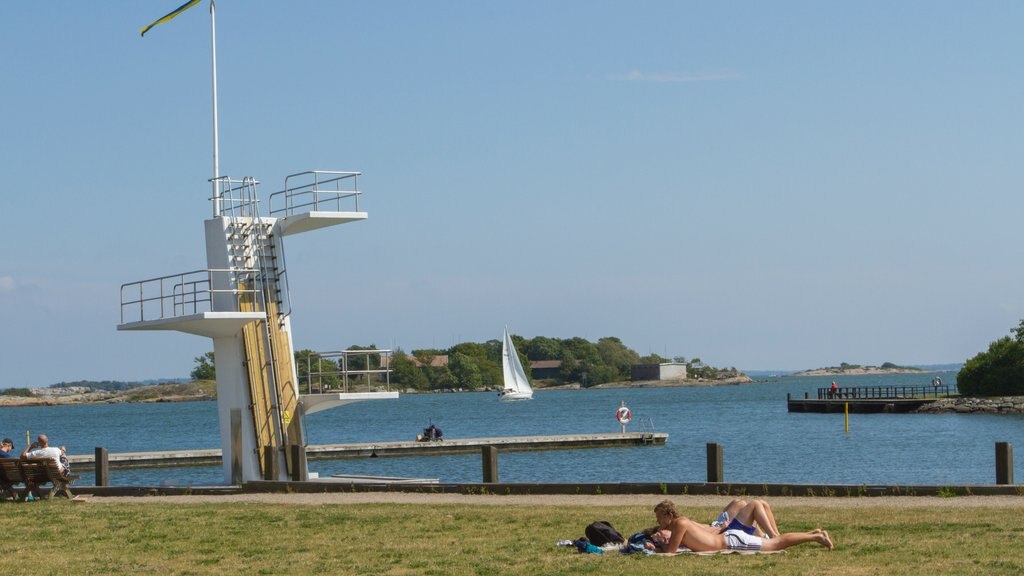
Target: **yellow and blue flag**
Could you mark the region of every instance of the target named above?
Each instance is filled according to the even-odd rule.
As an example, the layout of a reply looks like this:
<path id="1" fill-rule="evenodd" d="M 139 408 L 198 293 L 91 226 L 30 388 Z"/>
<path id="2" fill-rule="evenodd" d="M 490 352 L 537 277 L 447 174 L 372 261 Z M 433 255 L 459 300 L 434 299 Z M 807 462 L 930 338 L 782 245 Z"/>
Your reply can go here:
<path id="1" fill-rule="evenodd" d="M 165 22 L 169 21 L 177 16 L 181 13 L 199 3 L 202 0 L 190 0 L 173 11 L 150 24 L 141 30 L 141 35 L 144 36 L 147 31 L 156 26 Z"/>

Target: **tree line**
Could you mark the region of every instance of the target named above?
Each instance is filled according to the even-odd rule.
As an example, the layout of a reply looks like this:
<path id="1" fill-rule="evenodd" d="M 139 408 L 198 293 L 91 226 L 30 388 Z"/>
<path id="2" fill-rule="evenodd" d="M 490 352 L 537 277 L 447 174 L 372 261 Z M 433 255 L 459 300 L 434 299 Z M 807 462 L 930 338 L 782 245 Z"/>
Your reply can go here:
<path id="1" fill-rule="evenodd" d="M 677 357 L 669 359 L 656 354 L 642 356 L 622 343 L 618 337 L 602 337 L 595 343 L 579 337 L 562 339 L 539 336 L 529 339 L 512 334 L 512 339 L 523 365 L 529 374 L 531 361 L 556 360 L 561 362 L 558 372 L 542 382 L 546 385 L 578 383 L 585 388 L 605 383 L 629 380 L 631 368 L 634 364 L 677 362 L 687 365 L 688 378 L 710 380 L 740 375 L 735 368 L 717 368 L 705 364 L 698 358 Z M 455 389 L 475 390 L 500 389 L 503 385 L 501 361 L 502 343 L 498 338 L 481 343 L 464 342 L 445 349 L 419 349 L 407 354 L 399 348 L 390 357 L 390 380 L 393 385 L 424 391 Z M 340 384 L 340 377 L 331 373 L 340 370 L 336 360 L 320 357 L 312 350 L 300 350 L 295 353 L 297 376 L 302 383 L 311 372 L 325 387 L 335 387 Z M 215 373 L 213 353 L 195 358 L 196 365 L 191 375 L 195 379 L 214 379 Z M 357 355 L 349 358 L 349 370 L 379 369 L 381 360 L 377 355 Z M 349 346 L 348 351 L 377 350 L 376 345 L 364 346 Z M 446 364 L 437 360 L 447 356 Z"/>

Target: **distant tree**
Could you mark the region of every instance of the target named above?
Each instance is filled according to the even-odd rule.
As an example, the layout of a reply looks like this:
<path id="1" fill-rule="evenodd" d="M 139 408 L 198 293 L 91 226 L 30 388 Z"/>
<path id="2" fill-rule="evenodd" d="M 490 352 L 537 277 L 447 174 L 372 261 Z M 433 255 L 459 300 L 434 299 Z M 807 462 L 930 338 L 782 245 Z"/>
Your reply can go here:
<path id="1" fill-rule="evenodd" d="M 638 362 L 644 364 L 661 364 L 670 362 L 672 361 L 668 359 L 663 357 L 655 353 L 653 353 L 639 358 Z"/>
<path id="2" fill-rule="evenodd" d="M 449 368 L 454 386 L 461 388 L 477 389 L 482 386 L 481 370 L 478 368 L 476 359 L 466 354 L 457 352 L 449 356 Z M 486 358 L 482 360 L 486 363 Z"/>
<path id="3" fill-rule="evenodd" d="M 35 394 L 28 388 L 7 388 L 5 389 L 0 389 L 0 395 L 8 396 L 25 397 L 31 397 Z"/>
<path id="4" fill-rule="evenodd" d="M 424 369 L 429 382 L 430 388 L 436 390 L 442 390 L 454 387 L 454 382 L 450 370 L 448 366 L 427 366 Z"/>
<path id="5" fill-rule="evenodd" d="M 561 342 L 557 339 L 540 336 L 539 336 L 527 341 L 521 350 L 531 360 L 555 360 L 559 359 L 561 351 Z"/>
<path id="6" fill-rule="evenodd" d="M 601 360 L 602 365 L 615 373 L 609 381 L 623 380 L 629 377 L 631 366 L 639 361 L 639 355 L 634 351 L 623 344 L 618 337 L 604 337 L 599 339 L 595 347 Z M 611 374 L 606 370 L 602 370 L 602 374 Z"/>
<path id="7" fill-rule="evenodd" d="M 216 380 L 215 359 L 214 352 L 210 351 L 202 356 L 194 358 L 195 366 L 189 376 L 194 380 Z"/>
<path id="8" fill-rule="evenodd" d="M 975 396 L 1024 395 L 1024 340 L 1024 334 L 1019 326 L 1014 332 L 1016 338 L 1004 337 L 991 343 L 987 351 L 980 353 L 967 361 L 957 375 L 957 386 L 962 395 Z"/>
<path id="9" fill-rule="evenodd" d="M 430 382 L 426 374 L 422 368 L 418 366 L 407 356 L 403 353 L 397 353 L 391 357 L 391 382 L 409 388 L 425 390 L 430 388 Z"/>

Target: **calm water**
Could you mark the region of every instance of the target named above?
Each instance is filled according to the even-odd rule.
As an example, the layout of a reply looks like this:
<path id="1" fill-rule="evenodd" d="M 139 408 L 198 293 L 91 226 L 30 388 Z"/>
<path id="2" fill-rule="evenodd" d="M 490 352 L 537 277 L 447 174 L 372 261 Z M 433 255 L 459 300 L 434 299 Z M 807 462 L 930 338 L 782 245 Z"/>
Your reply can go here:
<path id="1" fill-rule="evenodd" d="M 989 484 L 994 482 L 994 443 L 1005 440 L 1024 450 L 1024 416 L 989 415 L 851 414 L 849 434 L 843 431 L 843 414 L 791 414 L 786 411 L 786 393 L 798 396 L 829 384 L 831 378 L 782 378 L 768 382 L 726 387 L 538 392 L 532 402 L 498 403 L 492 393 L 402 395 L 398 400 L 356 403 L 312 415 L 305 422 L 309 444 L 410 440 L 432 420 L 451 438 L 608 432 L 621 429 L 613 416 L 621 400 L 631 408 L 635 419 L 626 429 L 636 431 L 638 418 L 651 419 L 656 430 L 671 435 L 665 447 L 623 448 L 541 452 L 511 452 L 499 454 L 499 478 L 509 482 L 617 482 L 683 482 L 706 480 L 706 443 L 715 442 L 723 445 L 728 482 L 888 484 Z M 0 434 L 14 438 L 22 450 L 25 431 L 48 433 L 53 443 L 66 445 L 71 454 L 91 454 L 97 445 L 114 452 L 220 448 L 215 402 L 0 408 Z M 310 462 L 310 469 L 324 476 L 337 473 L 432 477 L 448 482 L 477 482 L 482 478 L 479 455 L 433 457 L 404 457 Z M 186 467 L 169 469 L 111 472 L 114 484 L 214 484 L 222 482 L 221 467 Z M 927 385 L 935 374 L 841 378 L 841 386 Z M 1015 479 L 1024 478 L 1024 456 L 1016 458 Z M 81 469 L 84 484 L 92 484 L 91 470 Z M 940 373 L 944 383 L 954 383 L 955 373 Z"/>

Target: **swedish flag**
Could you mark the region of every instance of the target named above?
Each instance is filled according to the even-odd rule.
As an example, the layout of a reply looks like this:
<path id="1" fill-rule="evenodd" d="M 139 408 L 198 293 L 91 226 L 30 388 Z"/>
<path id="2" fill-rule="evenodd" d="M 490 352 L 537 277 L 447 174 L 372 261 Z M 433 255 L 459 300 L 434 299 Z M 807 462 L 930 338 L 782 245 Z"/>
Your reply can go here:
<path id="1" fill-rule="evenodd" d="M 141 30 L 141 35 L 144 36 L 147 31 L 156 26 L 165 22 L 169 21 L 177 16 L 181 13 L 199 3 L 202 0 L 190 0 L 173 11 L 150 24 Z"/>

